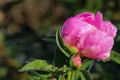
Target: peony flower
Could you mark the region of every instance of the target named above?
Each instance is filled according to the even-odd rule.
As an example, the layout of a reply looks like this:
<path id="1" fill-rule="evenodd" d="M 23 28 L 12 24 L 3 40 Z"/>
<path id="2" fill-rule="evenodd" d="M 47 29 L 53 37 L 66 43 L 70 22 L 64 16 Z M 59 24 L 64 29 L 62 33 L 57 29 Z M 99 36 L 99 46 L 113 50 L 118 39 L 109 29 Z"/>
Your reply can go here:
<path id="1" fill-rule="evenodd" d="M 74 47 L 76 48 L 78 52 L 77 53 L 81 55 L 79 56 L 82 56 L 95 59 L 106 59 L 110 56 L 110 52 L 114 43 L 114 37 L 116 36 L 117 28 L 109 21 L 103 21 L 103 18 L 102 13 L 98 12 L 97 11 L 96 17 L 93 13 L 89 12 L 84 12 L 86 13 L 79 14 L 73 17 L 67 19 L 63 25 L 61 31 L 61 35 L 63 40 L 65 44 L 69 48 Z"/>

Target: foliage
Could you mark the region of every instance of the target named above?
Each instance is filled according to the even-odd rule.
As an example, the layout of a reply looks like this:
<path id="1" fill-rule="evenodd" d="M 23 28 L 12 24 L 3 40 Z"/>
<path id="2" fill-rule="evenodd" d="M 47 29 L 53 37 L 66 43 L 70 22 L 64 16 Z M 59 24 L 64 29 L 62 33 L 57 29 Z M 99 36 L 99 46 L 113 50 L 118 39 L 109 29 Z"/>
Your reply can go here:
<path id="1" fill-rule="evenodd" d="M 65 79 L 70 80 L 92 80 L 92 78 L 89 73 L 91 68 L 92 68 L 94 61 L 95 60 L 85 59 L 80 67 L 72 66 L 71 67 L 72 63 L 67 62 L 70 60 L 72 59 L 70 59 L 73 54 L 69 54 L 71 53 L 67 47 L 65 46 L 63 42 L 60 34 L 59 29 L 58 29 L 56 33 L 56 41 L 59 48 L 62 53 L 66 56 L 65 61 L 68 59 L 69 59 L 66 63 L 63 64 L 59 64 L 60 63 L 61 63 L 61 60 L 65 58 L 64 57 L 60 58 L 62 57 L 58 57 L 58 55 L 54 56 L 57 57 L 54 61 L 53 63 L 55 64 L 53 65 L 48 65 L 46 61 L 42 60 L 35 60 L 31 62 L 30 62 L 23 67 L 23 68 L 19 70 L 20 72 L 23 71 L 29 71 L 34 70 L 34 72 L 31 74 L 36 73 L 37 74 L 36 79 L 41 80 L 53 79 L 54 80 L 54 79 L 61 80 L 67 80 Z M 118 53 L 114 51 L 112 51 L 109 59 L 108 59 L 103 62 L 109 61 L 113 61 L 119 64 L 120 64 L 120 57 L 119 53 Z M 56 63 L 56 62 L 62 67 L 60 67 L 56 65 L 56 67 L 54 66 Z M 35 72 L 35 70 L 41 71 L 43 71 L 38 73 L 36 72 Z M 59 52 L 56 52 L 56 54 L 59 54 Z M 46 72 L 48 72 L 47 74 L 43 74 Z M 35 78 L 34 75 L 33 78 Z M 67 64 L 68 63 L 70 64 Z M 49 74 L 51 75 L 48 75 Z M 42 76 L 43 75 L 45 76 Z"/>
<path id="2" fill-rule="evenodd" d="M 63 22 L 69 17 L 77 14 L 82 12 L 89 11 L 96 13 L 97 11 L 101 11 L 103 13 L 106 20 L 110 20 L 117 26 L 118 30 L 117 36 L 115 39 L 115 43 L 113 49 L 113 53 L 116 53 L 116 52 L 120 53 L 120 22 L 119 24 L 120 16 L 120 10 L 119 12 L 120 6 L 120 1 L 118 0 L 0 0 L 0 80 L 29 80 L 29 78 L 32 80 L 37 79 L 37 77 L 35 77 L 39 74 L 39 70 L 38 72 L 30 71 L 26 72 L 29 74 L 18 72 L 18 68 L 19 69 L 26 63 L 36 60 L 36 59 L 47 60 L 48 64 L 54 64 L 55 66 L 62 67 L 64 67 L 60 65 L 64 65 L 69 60 L 68 59 L 65 55 L 61 55 L 62 52 L 56 48 L 55 39 L 55 32 L 58 27 L 60 27 Z M 120 71 L 119 67 L 120 67 L 116 62 L 120 63 L 119 62 L 119 58 L 114 54 L 112 56 L 116 56 L 117 60 L 113 58 L 113 59 L 110 60 L 112 61 L 114 60 L 115 64 L 109 61 L 106 63 L 104 63 L 98 60 L 99 61 L 88 60 L 84 60 L 84 64 L 82 65 L 85 69 L 89 70 L 90 69 L 86 65 L 90 66 L 90 63 L 94 62 L 93 67 L 90 71 L 92 73 L 92 77 L 96 80 L 119 80 Z M 61 58 L 63 57 L 68 60 L 63 60 L 62 59 L 59 66 L 59 64 L 52 63 L 53 59 L 54 52 L 55 48 L 57 52 L 55 53 L 59 53 L 57 59 L 60 57 Z M 62 77 L 61 75 L 59 79 L 63 78 Z M 52 75 L 50 74 L 46 74 L 50 76 Z M 42 75 L 41 77 L 45 76 L 46 75 Z M 30 76 L 34 76 L 34 78 L 32 77 Z"/>

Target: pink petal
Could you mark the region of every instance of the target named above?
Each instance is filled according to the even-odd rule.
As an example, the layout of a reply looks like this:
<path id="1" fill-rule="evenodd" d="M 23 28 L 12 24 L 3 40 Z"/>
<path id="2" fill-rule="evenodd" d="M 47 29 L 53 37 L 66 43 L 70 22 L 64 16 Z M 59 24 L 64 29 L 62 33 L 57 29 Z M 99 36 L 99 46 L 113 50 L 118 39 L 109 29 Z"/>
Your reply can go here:
<path id="1" fill-rule="evenodd" d="M 79 66 L 83 63 L 82 62 L 79 56 L 75 56 L 74 55 L 73 60 L 75 66 Z"/>
<path id="2" fill-rule="evenodd" d="M 81 14 L 79 14 L 76 16 L 75 17 L 80 19 L 81 20 L 93 25 L 95 20 L 95 15 L 93 13 L 89 12 L 85 12 Z"/>
<path id="3" fill-rule="evenodd" d="M 96 56 L 95 59 L 99 59 L 103 60 L 109 58 L 110 56 L 110 51 L 105 53 L 104 53 Z"/>
<path id="4" fill-rule="evenodd" d="M 106 33 L 110 36 L 114 38 L 116 36 L 117 28 L 109 21 L 105 21 L 101 24 L 103 25 L 100 27 L 100 31 L 101 30 Z"/>
<path id="5" fill-rule="evenodd" d="M 93 26 L 94 25 L 96 26 L 94 27 L 100 28 L 102 24 L 103 20 L 103 15 L 101 14 L 103 13 L 97 12 Z"/>
<path id="6" fill-rule="evenodd" d="M 68 19 L 64 24 L 61 32 L 62 36 L 63 39 L 65 43 L 72 45 L 70 46 L 75 46 L 79 40 L 81 35 L 82 34 L 89 31 L 93 29 L 95 29 L 95 27 L 85 22 L 78 20 L 78 18 L 72 17 Z"/>
<path id="7" fill-rule="evenodd" d="M 97 59 L 99 59 L 108 58 L 109 54 L 107 54 L 107 55 L 106 54 L 108 51 L 109 53 L 112 47 L 114 42 L 113 43 L 113 38 L 110 37 L 103 32 L 99 30 L 94 30 L 92 31 L 91 31 L 87 33 L 85 33 L 82 35 L 78 45 L 77 45 L 79 49 L 80 54 L 86 57 Z M 105 57 L 106 56 L 100 56 L 102 55 L 106 55 L 107 56 Z M 107 46 L 106 44 L 107 42 Z"/>

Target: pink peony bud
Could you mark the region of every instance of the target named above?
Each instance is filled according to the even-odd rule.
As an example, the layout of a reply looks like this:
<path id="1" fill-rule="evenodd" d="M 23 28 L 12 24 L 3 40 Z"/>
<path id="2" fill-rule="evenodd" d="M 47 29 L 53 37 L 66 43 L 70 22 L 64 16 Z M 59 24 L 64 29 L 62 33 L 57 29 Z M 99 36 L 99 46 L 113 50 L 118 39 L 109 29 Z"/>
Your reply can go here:
<path id="1" fill-rule="evenodd" d="M 80 67 L 82 63 L 80 57 L 78 56 L 73 56 L 73 63 L 75 67 Z"/>
<path id="2" fill-rule="evenodd" d="M 114 43 L 114 37 L 116 36 L 117 28 L 109 21 L 103 21 L 103 18 L 102 13 L 98 12 L 97 11 L 96 17 L 93 13 L 89 12 L 84 12 L 86 13 L 79 14 L 73 17 L 67 19 L 64 24 L 62 28 L 61 33 L 63 40 L 66 45 L 70 45 L 66 47 L 70 47 L 68 48 L 72 47 L 76 47 L 78 49 L 78 53 L 82 56 L 95 59 L 106 59 L 110 56 L 110 52 Z"/>

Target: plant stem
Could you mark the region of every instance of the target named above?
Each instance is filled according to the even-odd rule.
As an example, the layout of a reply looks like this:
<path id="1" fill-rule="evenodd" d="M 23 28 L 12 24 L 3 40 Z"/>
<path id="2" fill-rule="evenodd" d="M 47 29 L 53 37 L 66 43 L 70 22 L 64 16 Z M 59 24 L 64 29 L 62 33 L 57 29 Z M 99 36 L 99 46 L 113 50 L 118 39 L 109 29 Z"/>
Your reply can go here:
<path id="1" fill-rule="evenodd" d="M 72 71 L 69 71 L 68 73 L 67 80 L 71 80 L 71 77 Z"/>

